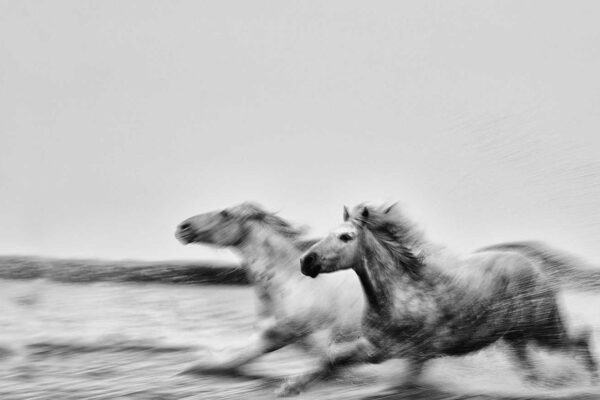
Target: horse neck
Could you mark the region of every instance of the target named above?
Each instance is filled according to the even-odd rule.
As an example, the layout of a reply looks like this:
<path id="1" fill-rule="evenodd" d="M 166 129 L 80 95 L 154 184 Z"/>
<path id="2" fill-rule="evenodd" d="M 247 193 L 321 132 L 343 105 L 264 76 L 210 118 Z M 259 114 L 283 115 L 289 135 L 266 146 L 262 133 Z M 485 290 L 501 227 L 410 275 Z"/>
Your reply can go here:
<path id="1" fill-rule="evenodd" d="M 368 305 L 370 309 L 380 314 L 385 314 L 391 311 L 395 307 L 396 293 L 401 292 L 406 299 L 416 295 L 421 292 L 426 283 L 425 281 L 419 282 L 400 266 L 393 263 L 391 259 L 387 262 L 379 259 L 367 250 L 363 252 L 359 265 L 353 267 L 358 276 L 362 286 Z M 425 280 L 427 279 L 424 274 L 421 279 Z"/>
<path id="2" fill-rule="evenodd" d="M 380 267 L 372 265 L 368 257 L 363 256 L 358 265 L 353 268 L 356 273 L 362 286 L 369 308 L 379 313 L 383 311 L 386 304 L 389 304 L 392 292 L 388 283 L 390 280 L 387 274 L 383 274 L 379 271 L 371 270 Z"/>
<path id="3" fill-rule="evenodd" d="M 293 260 L 300 257 L 300 251 L 296 248 L 291 240 L 287 238 L 267 227 L 260 226 L 258 223 L 249 223 L 245 238 L 235 249 L 245 261 L 251 280 L 257 284 L 265 280 L 270 281 L 277 277 L 281 278 L 285 277 L 287 278 L 295 272 L 298 272 L 294 265 Z"/>

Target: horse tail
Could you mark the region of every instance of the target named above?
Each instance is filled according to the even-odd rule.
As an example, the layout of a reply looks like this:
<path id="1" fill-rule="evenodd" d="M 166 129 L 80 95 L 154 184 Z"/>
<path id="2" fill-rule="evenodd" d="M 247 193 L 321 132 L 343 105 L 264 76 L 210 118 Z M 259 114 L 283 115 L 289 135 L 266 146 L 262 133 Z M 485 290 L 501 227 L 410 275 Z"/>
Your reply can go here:
<path id="1" fill-rule="evenodd" d="M 555 248 L 538 241 L 521 241 L 496 244 L 479 249 L 476 251 L 511 251 L 519 253 L 528 258 L 541 267 L 541 269 L 548 279 L 550 284 L 555 287 L 572 289 L 584 291 L 600 291 L 600 267 L 592 265 L 569 253 Z"/>

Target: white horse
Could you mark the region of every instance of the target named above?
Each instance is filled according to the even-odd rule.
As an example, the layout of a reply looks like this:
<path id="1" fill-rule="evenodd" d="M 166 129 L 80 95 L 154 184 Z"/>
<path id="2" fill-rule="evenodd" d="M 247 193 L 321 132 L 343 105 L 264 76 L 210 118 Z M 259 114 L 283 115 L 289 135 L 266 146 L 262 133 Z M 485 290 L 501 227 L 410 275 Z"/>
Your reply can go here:
<path id="1" fill-rule="evenodd" d="M 258 331 L 240 348 L 227 351 L 227 356 L 206 360 L 189 368 L 186 372 L 234 373 L 242 366 L 265 354 L 291 344 L 300 344 L 305 350 L 315 352 L 323 357 L 319 365 L 325 365 L 336 351 L 360 336 L 361 316 L 365 308 L 361 285 L 355 275 L 350 270 L 331 275 L 326 274 L 313 281 L 299 273 L 299 259 L 303 252 L 317 241 L 303 240 L 303 230 L 295 227 L 280 217 L 264 210 L 256 204 L 243 203 L 236 206 L 191 217 L 180 224 L 175 235 L 183 244 L 196 243 L 231 248 L 242 257 L 247 275 L 256 292 L 258 300 Z M 518 242 L 493 245 L 489 250 L 508 250 L 518 252 L 534 260 L 558 287 L 575 283 L 580 287 L 581 282 L 600 282 L 597 271 L 588 268 L 575 257 L 537 242 Z M 278 392 L 283 395 L 298 393 L 309 381 L 326 373 L 326 369 L 322 367 L 309 374 L 288 380 Z M 595 285 L 588 285 L 588 290 Z"/>
<path id="2" fill-rule="evenodd" d="M 315 281 L 300 274 L 298 261 L 301 255 L 314 241 L 301 240 L 303 231 L 293 226 L 281 218 L 251 203 L 244 203 L 234 207 L 194 216 L 180 223 L 175 236 L 183 243 L 201 243 L 233 248 L 245 261 L 245 266 L 249 279 L 254 285 L 259 302 L 259 330 L 240 348 L 219 359 L 206 360 L 191 367 L 184 372 L 234 373 L 238 368 L 265 354 L 294 343 L 300 344 L 307 350 L 320 355 L 323 359 L 320 365 L 325 365 L 331 351 L 338 343 L 356 340 L 360 335 L 360 323 L 364 308 L 364 299 L 358 279 L 351 272 L 325 276 Z M 281 396 L 298 393 L 304 383 L 311 380 L 314 375 L 321 375 L 319 370 L 305 376 L 301 376 L 287 381 L 278 391 Z"/>

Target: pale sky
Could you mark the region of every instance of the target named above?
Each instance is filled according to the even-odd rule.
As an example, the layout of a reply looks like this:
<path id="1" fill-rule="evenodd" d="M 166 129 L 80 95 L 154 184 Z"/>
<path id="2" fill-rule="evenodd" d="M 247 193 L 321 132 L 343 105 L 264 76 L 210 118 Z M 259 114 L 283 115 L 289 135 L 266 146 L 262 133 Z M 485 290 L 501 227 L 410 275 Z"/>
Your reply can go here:
<path id="1" fill-rule="evenodd" d="M 541 239 L 600 263 L 600 1 L 438 1 L 375 2 L 331 1 L 48 1 L 0 0 L 0 254 L 29 254 L 71 257 L 190 259 L 229 257 L 229 253 L 180 244 L 172 237 L 176 225 L 187 216 L 253 199 L 293 220 L 313 227 L 319 235 L 341 222 L 342 205 L 366 201 L 400 201 L 431 238 L 462 251 L 506 240 Z"/>

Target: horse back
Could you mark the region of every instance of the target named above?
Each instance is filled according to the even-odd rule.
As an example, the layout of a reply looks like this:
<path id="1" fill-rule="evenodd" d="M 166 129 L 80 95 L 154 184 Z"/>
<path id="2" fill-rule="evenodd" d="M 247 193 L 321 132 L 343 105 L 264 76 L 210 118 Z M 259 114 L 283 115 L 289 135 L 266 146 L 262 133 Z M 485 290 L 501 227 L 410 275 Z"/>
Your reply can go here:
<path id="1" fill-rule="evenodd" d="M 518 253 L 507 251 L 487 251 L 474 254 L 468 257 L 458 270 L 457 273 L 458 279 L 463 281 L 472 286 L 488 293 L 497 295 L 500 292 L 539 289 L 547 286 L 546 279 L 537 266 L 524 256 Z"/>
<path id="2" fill-rule="evenodd" d="M 486 275 L 488 278 L 482 278 L 483 285 L 479 293 L 488 293 L 482 302 L 484 303 L 488 301 L 494 310 L 494 314 L 505 319 L 503 324 L 514 327 L 514 334 L 530 336 L 542 342 L 547 342 L 546 338 L 561 337 L 564 333 L 564 327 L 560 315 L 556 294 L 547 278 L 537 265 L 521 254 L 508 251 L 490 251 L 489 254 L 481 253 L 474 260 L 478 260 L 483 263 L 481 269 L 476 273 Z M 471 267 L 475 271 L 476 267 L 474 263 Z"/>

